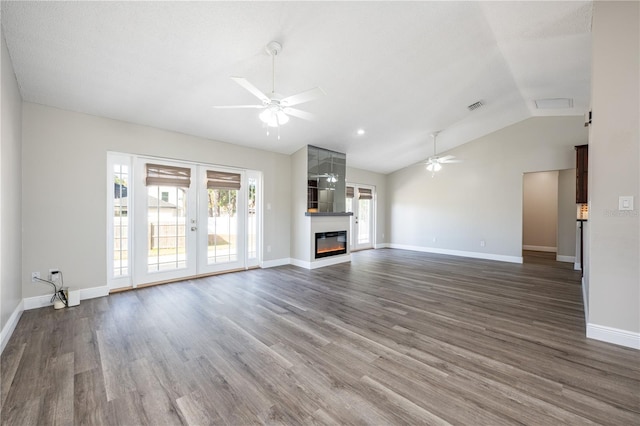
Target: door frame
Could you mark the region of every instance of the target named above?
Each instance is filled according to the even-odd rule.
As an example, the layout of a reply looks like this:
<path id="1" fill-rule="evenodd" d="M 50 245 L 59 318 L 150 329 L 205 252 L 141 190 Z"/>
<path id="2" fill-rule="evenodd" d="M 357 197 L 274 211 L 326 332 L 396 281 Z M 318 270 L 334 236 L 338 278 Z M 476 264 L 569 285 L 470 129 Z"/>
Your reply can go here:
<path id="1" fill-rule="evenodd" d="M 107 151 L 107 175 L 106 190 L 107 219 L 106 223 L 107 251 L 107 285 L 111 289 L 135 288 L 142 285 L 186 279 L 239 269 L 258 267 L 262 264 L 263 218 L 263 183 L 262 172 L 258 170 L 244 169 L 205 163 L 112 151 Z M 191 207 L 186 211 L 195 213 L 186 218 L 186 236 L 190 237 L 187 245 L 188 267 L 169 271 L 148 272 L 148 204 L 145 163 L 177 166 L 191 169 L 191 180 L 187 202 Z M 198 250 L 197 243 L 202 237 L 194 236 L 190 229 L 192 220 L 196 220 L 195 227 L 199 225 L 201 215 L 198 211 L 203 203 L 199 198 L 206 196 L 206 170 L 218 170 L 241 174 L 241 192 L 238 196 L 244 206 L 237 214 L 243 216 L 239 230 L 242 248 L 238 252 L 239 265 L 221 264 L 213 270 L 203 270 L 199 253 L 207 248 Z M 128 249 L 128 275 L 114 276 L 114 201 L 113 197 L 114 185 L 113 169 L 115 164 L 123 164 L 129 167 L 128 198 L 128 225 L 127 229 Z M 250 258 L 248 249 L 249 237 L 248 202 L 250 177 L 256 181 L 255 230 L 255 250 Z M 204 191 L 196 189 L 205 187 Z M 207 242 L 206 234 L 203 241 Z"/>
<path id="2" fill-rule="evenodd" d="M 349 238 L 350 242 L 350 251 L 356 251 L 360 250 L 371 249 L 375 247 L 376 227 L 376 200 L 377 198 L 375 185 L 354 183 L 347 183 L 347 186 L 354 187 L 354 196 L 352 204 L 353 215 L 350 218 L 350 223 L 351 237 Z M 359 244 L 357 239 L 359 228 L 359 217 L 360 217 L 358 192 L 359 188 L 371 190 L 372 196 L 370 207 L 370 217 L 369 242 L 364 244 Z"/>
<path id="3" fill-rule="evenodd" d="M 133 217 L 133 257 L 130 262 L 134 264 L 134 271 L 132 283 L 132 287 L 149 283 L 175 280 L 185 277 L 197 275 L 197 199 L 197 166 L 192 163 L 142 156 L 137 156 L 134 161 L 135 170 L 133 184 L 136 195 L 133 200 L 136 213 Z M 185 245 L 186 267 L 164 271 L 149 272 L 148 267 L 149 240 L 148 233 L 148 196 L 144 196 L 149 192 L 145 180 L 145 167 L 147 163 L 188 168 L 191 170 L 191 182 L 187 192 L 187 203 L 185 219 Z M 194 226 L 196 230 L 192 230 Z"/>

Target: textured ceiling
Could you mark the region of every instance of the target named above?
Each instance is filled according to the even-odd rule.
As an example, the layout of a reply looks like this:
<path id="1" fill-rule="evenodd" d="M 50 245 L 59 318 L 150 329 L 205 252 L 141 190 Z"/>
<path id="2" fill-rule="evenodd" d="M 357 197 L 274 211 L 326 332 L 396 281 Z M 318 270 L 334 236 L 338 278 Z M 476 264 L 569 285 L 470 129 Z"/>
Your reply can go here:
<path id="1" fill-rule="evenodd" d="M 347 153 L 348 165 L 387 174 L 432 155 L 429 133 L 444 129 L 437 141 L 441 152 L 534 115 L 583 115 L 589 106 L 591 23 L 592 2 L 489 2 L 2 2 L 2 26 L 24 100 L 252 147 L 290 154 L 307 143 Z M 314 122 L 294 118 L 281 129 L 281 139 L 266 134 L 257 117 L 258 110 L 217 110 L 212 105 L 253 104 L 257 100 L 228 77 L 243 76 L 266 93 L 271 89 L 271 59 L 263 48 L 270 40 L 278 40 L 284 47 L 276 62 L 276 90 L 285 97 L 319 85 L 327 95 L 298 107 L 315 115 Z M 534 100 L 544 98 L 573 98 L 573 108 L 537 110 Z M 485 106 L 472 112 L 466 106 L 481 100 Z M 356 134 L 358 127 L 367 130 L 363 137 Z"/>

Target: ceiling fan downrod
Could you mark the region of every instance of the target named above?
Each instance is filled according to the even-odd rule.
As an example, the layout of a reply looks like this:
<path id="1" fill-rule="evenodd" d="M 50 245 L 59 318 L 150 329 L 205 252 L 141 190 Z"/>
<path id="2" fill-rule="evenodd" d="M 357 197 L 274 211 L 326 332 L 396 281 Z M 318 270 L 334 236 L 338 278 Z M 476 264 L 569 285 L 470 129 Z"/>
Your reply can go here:
<path id="1" fill-rule="evenodd" d="M 265 49 L 268 54 L 272 57 L 272 94 L 276 93 L 275 92 L 275 59 L 278 54 L 282 51 L 282 45 L 276 41 L 271 41 L 266 45 Z"/>

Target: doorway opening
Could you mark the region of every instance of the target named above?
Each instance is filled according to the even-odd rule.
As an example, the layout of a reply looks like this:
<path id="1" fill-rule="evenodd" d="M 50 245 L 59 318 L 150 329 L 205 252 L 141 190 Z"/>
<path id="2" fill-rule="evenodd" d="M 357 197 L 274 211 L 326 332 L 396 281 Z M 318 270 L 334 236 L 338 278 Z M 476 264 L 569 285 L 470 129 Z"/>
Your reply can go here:
<path id="1" fill-rule="evenodd" d="M 559 262 L 575 264 L 576 244 L 575 169 L 526 173 L 523 176 L 523 206 L 522 229 L 522 254 L 524 263 L 543 264 L 550 266 Z M 572 268 L 574 265 L 561 265 Z"/>

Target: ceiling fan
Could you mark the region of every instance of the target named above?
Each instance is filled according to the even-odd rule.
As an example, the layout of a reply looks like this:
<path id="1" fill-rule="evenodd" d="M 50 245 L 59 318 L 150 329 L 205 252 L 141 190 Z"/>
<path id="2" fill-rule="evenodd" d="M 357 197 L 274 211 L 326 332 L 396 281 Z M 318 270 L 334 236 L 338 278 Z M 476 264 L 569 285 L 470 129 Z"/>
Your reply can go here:
<path id="1" fill-rule="evenodd" d="M 432 173 L 432 178 L 436 172 L 442 169 L 442 164 L 453 163 L 459 163 L 460 161 L 455 159 L 455 157 L 451 155 L 442 156 L 442 157 L 437 156 L 437 150 L 436 139 L 440 131 L 438 131 L 431 134 L 433 140 L 434 150 L 433 148 L 434 155 L 428 158 L 426 162 L 426 169 Z"/>
<path id="2" fill-rule="evenodd" d="M 258 116 L 267 128 L 267 135 L 269 135 L 269 127 L 274 127 L 278 129 L 278 138 L 280 140 L 279 127 L 289 121 L 289 116 L 310 120 L 314 117 L 309 113 L 296 108 L 290 107 L 311 101 L 326 94 L 319 86 L 297 94 L 285 97 L 275 91 L 275 58 L 282 50 L 282 45 L 276 41 L 272 41 L 266 45 L 265 49 L 272 58 L 272 90 L 270 94 L 265 94 L 246 79 L 239 77 L 231 77 L 231 79 L 259 99 L 263 103 L 251 105 L 214 106 L 214 108 L 225 109 L 231 109 L 252 108 L 264 110 Z"/>
<path id="3" fill-rule="evenodd" d="M 338 174 L 330 173 L 323 173 L 325 174 L 312 175 L 309 177 L 318 179 L 319 178 L 326 178 L 327 182 L 330 183 L 336 183 L 338 180 L 339 176 Z"/>

